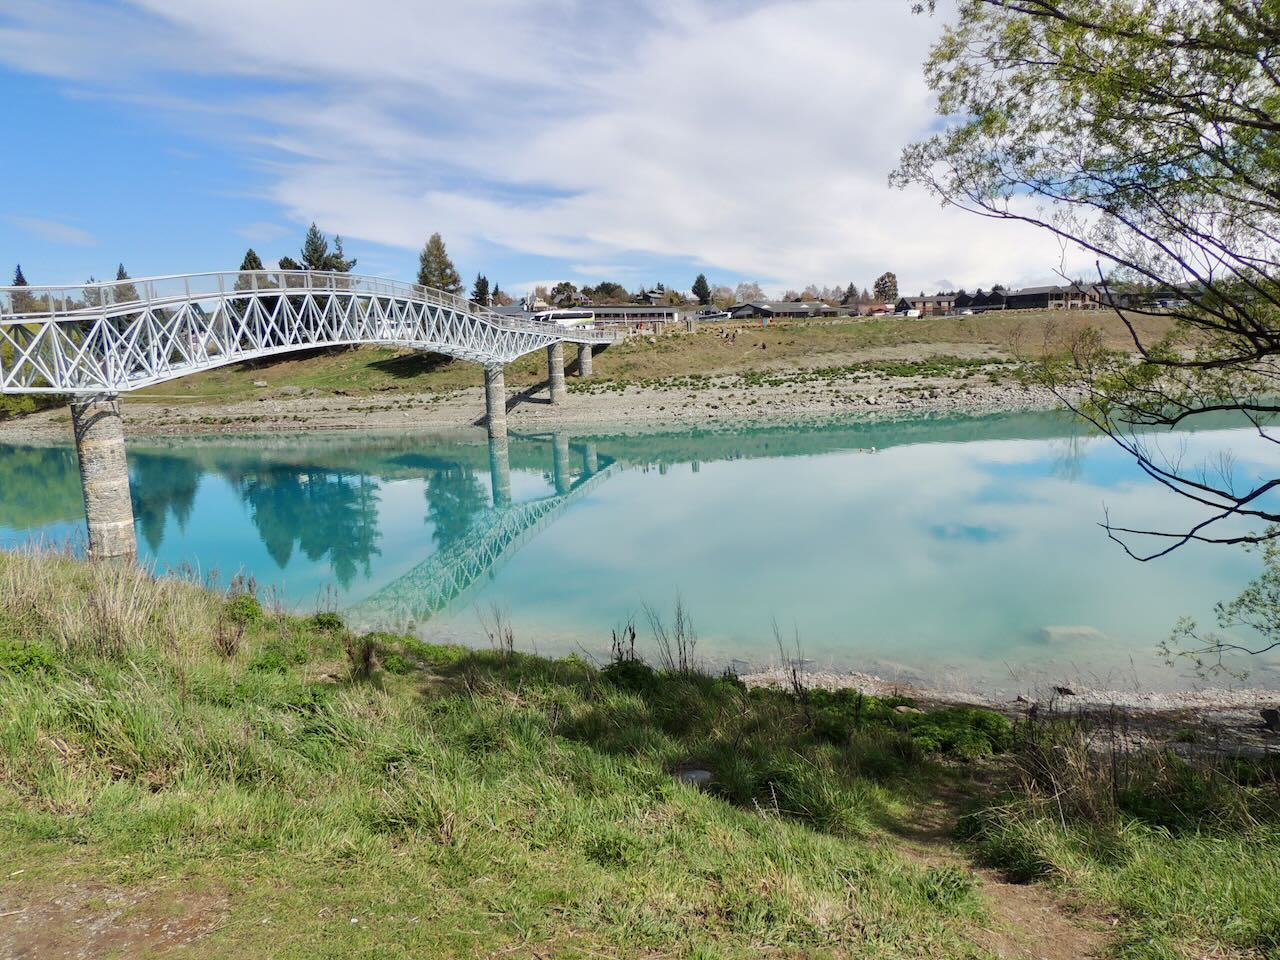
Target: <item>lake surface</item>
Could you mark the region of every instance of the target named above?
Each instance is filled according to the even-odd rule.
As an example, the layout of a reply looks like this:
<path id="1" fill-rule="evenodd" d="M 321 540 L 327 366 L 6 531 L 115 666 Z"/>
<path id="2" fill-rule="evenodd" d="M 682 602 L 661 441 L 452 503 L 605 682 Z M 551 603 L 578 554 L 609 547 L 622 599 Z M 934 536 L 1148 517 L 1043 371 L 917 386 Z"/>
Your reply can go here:
<path id="1" fill-rule="evenodd" d="M 693 617 L 701 653 L 711 664 L 764 665 L 779 658 L 771 622 L 818 667 L 853 668 L 959 686 L 1014 690 L 1045 682 L 1165 688 L 1193 685 L 1195 679 L 1164 666 L 1154 650 L 1181 615 L 1210 621 L 1213 602 L 1233 597 L 1259 570 L 1258 559 L 1236 548 L 1191 546 L 1152 564 L 1133 562 L 1098 527 L 1106 508 L 1117 524 L 1177 529 L 1196 516 L 1185 502 L 1160 490 L 1116 447 L 1052 413 L 1025 413 L 621 436 L 512 436 L 505 460 L 481 439 L 416 436 L 297 436 L 131 443 L 130 460 L 140 547 L 159 568 L 193 569 L 224 582 L 242 573 L 298 609 L 339 608 L 360 624 L 408 630 L 431 639 L 486 644 L 480 620 L 496 605 L 508 613 L 519 648 L 547 653 L 607 653 L 611 629 L 634 618 L 642 651 L 649 645 L 645 606 L 669 615 L 678 595 Z M 72 449 L 0 446 L 0 543 L 81 538 L 82 506 Z M 1234 450 L 1233 470 L 1274 475 L 1280 457 L 1249 446 L 1249 430 L 1221 430 L 1178 435 L 1179 456 Z M 1252 684 L 1280 686 L 1280 676 L 1256 663 Z"/>

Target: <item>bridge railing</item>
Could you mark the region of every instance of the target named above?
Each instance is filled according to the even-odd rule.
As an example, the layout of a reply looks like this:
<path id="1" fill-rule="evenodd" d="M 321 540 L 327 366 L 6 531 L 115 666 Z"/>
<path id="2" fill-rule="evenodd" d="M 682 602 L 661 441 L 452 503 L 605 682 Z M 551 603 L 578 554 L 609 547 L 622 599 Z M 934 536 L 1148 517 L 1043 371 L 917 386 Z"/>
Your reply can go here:
<path id="1" fill-rule="evenodd" d="M 507 316 L 448 292 L 416 284 L 356 274 L 313 271 L 262 270 L 209 272 L 106 281 L 76 285 L 0 287 L 0 324 L 23 324 L 50 318 L 70 318 L 91 315 L 128 313 L 128 307 L 153 307 L 243 294 L 260 295 L 273 291 L 330 292 L 372 297 L 378 296 L 420 300 L 479 317 L 508 330 L 546 333 L 547 324 Z M 587 336 L 583 339 L 608 339 Z"/>

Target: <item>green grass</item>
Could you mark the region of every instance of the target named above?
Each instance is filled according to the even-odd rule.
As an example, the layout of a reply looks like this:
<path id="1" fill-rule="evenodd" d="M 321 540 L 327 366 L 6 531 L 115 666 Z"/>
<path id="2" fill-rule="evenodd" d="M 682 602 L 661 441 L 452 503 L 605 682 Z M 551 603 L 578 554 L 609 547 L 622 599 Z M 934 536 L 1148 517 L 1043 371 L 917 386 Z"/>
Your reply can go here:
<path id="1" fill-rule="evenodd" d="M 56 897 L 68 882 L 94 881 L 132 889 L 222 891 L 230 913 L 189 955 L 227 957 L 406 956 L 758 956 L 985 957 L 974 935 L 990 921 L 980 882 L 964 867 L 900 855 L 895 838 L 934 797 L 969 793 L 1024 757 L 1033 740 L 990 711 L 953 708 L 913 712 L 908 702 L 837 693 L 746 690 L 735 679 L 653 668 L 629 659 L 599 669 L 580 660 L 463 650 L 383 633 L 355 637 L 333 613 L 300 618 L 269 609 L 241 589 L 228 596 L 118 568 L 45 555 L 0 554 L 0 874 L 32 901 Z M 1192 819 L 1173 831 L 1135 808 L 1114 811 L 1121 841 L 1090 844 L 1099 820 L 1083 806 L 1050 823 L 1035 793 L 982 799 L 969 823 L 976 851 L 994 862 L 1049 864 L 1033 871 L 1122 916 L 1118 956 L 1157 956 L 1139 942 L 1148 932 L 1173 949 L 1191 942 L 1260 948 L 1276 929 L 1274 872 L 1280 847 L 1263 804 L 1239 804 L 1239 776 L 1209 806 L 1235 803 L 1233 816 L 1211 820 L 1177 794 Z M 672 773 L 696 766 L 715 773 L 706 791 L 678 782 Z M 1232 877 L 1248 878 L 1246 890 L 1217 890 Z"/>
<path id="2" fill-rule="evenodd" d="M 596 354 L 593 381 L 569 383 L 571 391 L 625 390 L 628 385 L 669 387 L 704 386 L 711 375 L 741 376 L 745 388 L 758 376 L 807 377 L 814 382 L 846 375 L 966 375 L 965 364 L 991 367 L 984 372 L 1000 375 L 1000 360 L 1015 354 L 1035 356 L 1047 348 L 1046 337 L 1059 346 L 1084 325 L 1097 326 L 1106 345 L 1123 350 L 1133 346 L 1127 332 L 1114 316 L 1106 314 L 1064 316 L 1045 312 L 915 320 L 896 318 L 829 321 L 780 321 L 765 327 L 749 324 L 705 325 L 695 334 L 671 333 L 661 336 L 638 335 Z M 296 387 L 319 396 L 395 396 L 399 394 L 442 394 L 482 385 L 480 366 L 436 356 L 405 353 L 379 347 L 295 353 L 268 361 L 221 368 L 130 395 L 164 403 L 232 401 L 275 395 L 281 387 Z M 533 387 L 546 380 L 546 358 L 539 350 L 506 366 L 506 385 L 514 390 Z M 926 358 L 918 362 L 865 361 L 865 351 L 900 348 L 920 351 Z M 1162 318 L 1132 318 L 1143 334 L 1154 338 L 1169 325 Z M 952 356 L 959 344 L 1001 354 L 989 360 L 969 360 Z M 566 364 L 571 370 L 576 360 L 576 347 L 565 349 Z M 724 335 L 733 327 L 738 333 L 732 340 Z M 935 363 L 928 358 L 935 353 L 943 358 Z"/>

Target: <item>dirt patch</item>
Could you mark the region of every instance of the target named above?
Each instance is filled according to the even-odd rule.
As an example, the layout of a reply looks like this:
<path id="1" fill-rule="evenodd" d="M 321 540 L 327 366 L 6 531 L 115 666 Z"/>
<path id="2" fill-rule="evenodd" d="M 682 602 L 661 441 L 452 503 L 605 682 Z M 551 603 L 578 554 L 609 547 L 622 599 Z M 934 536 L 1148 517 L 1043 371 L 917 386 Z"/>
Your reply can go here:
<path id="1" fill-rule="evenodd" d="M 1010 883 L 996 870 L 974 867 L 965 851 L 952 841 L 956 823 L 953 809 L 960 800 L 939 798 L 898 830 L 893 849 L 899 856 L 923 866 L 957 866 L 976 877 L 989 922 L 971 933 L 974 943 L 1002 960 L 1084 960 L 1105 955 L 1113 924 L 1109 918 L 1095 916 L 1051 888 L 1041 884 Z"/>
<path id="2" fill-rule="evenodd" d="M 75 882 L 43 889 L 27 885 L 6 885 L 0 892 L 0 956 L 9 960 L 76 960 L 83 958 L 165 956 L 209 935 L 225 922 L 230 907 L 226 891 L 193 890 L 176 887 L 129 889 L 97 883 Z"/>

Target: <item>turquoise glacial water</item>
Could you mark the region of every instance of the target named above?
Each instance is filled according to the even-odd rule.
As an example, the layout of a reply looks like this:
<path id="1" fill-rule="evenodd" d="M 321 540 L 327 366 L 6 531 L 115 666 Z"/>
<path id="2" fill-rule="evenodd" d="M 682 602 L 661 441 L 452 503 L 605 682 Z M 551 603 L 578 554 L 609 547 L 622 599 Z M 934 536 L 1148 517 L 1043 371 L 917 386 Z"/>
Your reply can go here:
<path id="1" fill-rule="evenodd" d="M 607 653 L 611 629 L 632 618 L 646 648 L 646 607 L 668 613 L 679 595 L 694 620 L 701 654 L 711 664 L 761 665 L 779 659 L 772 623 L 818 667 L 867 669 L 885 675 L 1008 690 L 1045 682 L 1174 688 L 1196 683 L 1184 670 L 1166 668 L 1154 651 L 1181 615 L 1210 621 L 1213 602 L 1233 597 L 1258 570 L 1258 559 L 1237 548 L 1191 545 L 1153 564 L 1129 560 L 1098 525 L 1106 514 L 1128 526 L 1176 529 L 1199 515 L 1144 477 L 1120 450 L 1055 414 L 1027 413 L 637 435 L 512 436 L 507 457 L 510 503 L 492 480 L 504 472 L 481 437 L 290 435 L 131 443 L 130 460 L 140 546 L 148 562 L 221 580 L 244 574 L 295 609 L 338 608 L 360 623 L 409 630 L 431 639 L 485 645 L 481 621 L 496 606 L 508 614 L 519 648 L 547 653 Z M 0 447 L 0 543 L 81 538 L 82 510 L 74 455 L 70 448 Z M 1239 475 L 1274 475 L 1280 458 L 1245 430 L 1224 429 L 1176 435 L 1176 454 L 1185 458 L 1231 450 Z M 1280 675 L 1258 662 L 1251 683 L 1280 687 Z"/>

